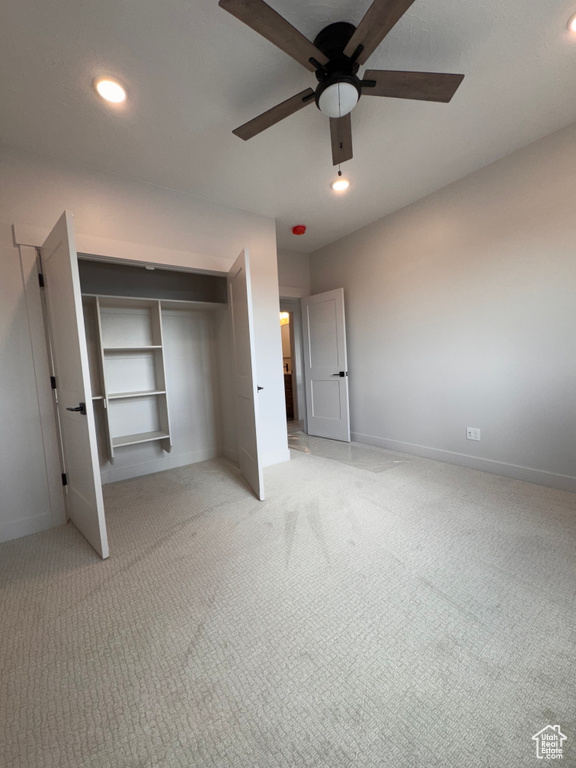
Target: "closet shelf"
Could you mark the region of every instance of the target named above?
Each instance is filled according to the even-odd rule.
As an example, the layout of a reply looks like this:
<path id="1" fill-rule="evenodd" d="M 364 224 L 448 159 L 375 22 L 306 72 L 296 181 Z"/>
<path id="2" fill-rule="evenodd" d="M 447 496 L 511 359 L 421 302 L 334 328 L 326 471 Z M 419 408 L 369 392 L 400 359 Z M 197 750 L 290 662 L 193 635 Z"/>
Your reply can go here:
<path id="1" fill-rule="evenodd" d="M 150 431 L 152 432 L 147 432 L 117 437 L 112 439 L 112 444 L 114 448 L 141 443 L 165 439 L 171 437 L 167 431 Z"/>
<path id="2" fill-rule="evenodd" d="M 162 395 L 166 394 L 166 390 L 138 390 L 140 391 L 112 393 L 108 395 L 108 400 L 115 400 L 132 398 L 149 396 Z"/>
<path id="3" fill-rule="evenodd" d="M 115 352 L 138 351 L 144 351 L 149 350 L 162 349 L 162 345 L 143 345 L 141 346 L 123 346 L 103 347 L 103 352 L 106 353 Z"/>
<path id="4" fill-rule="evenodd" d="M 193 310 L 203 309 L 208 310 L 217 310 L 227 307 L 226 300 L 220 301 L 201 301 L 181 299 L 149 299 L 130 297 L 115 296 L 109 295 L 105 296 L 101 295 L 87 293 L 83 295 L 87 298 L 98 298 L 101 308 L 119 308 L 123 309 L 127 307 L 147 309 L 154 308 L 159 305 L 164 309 Z"/>

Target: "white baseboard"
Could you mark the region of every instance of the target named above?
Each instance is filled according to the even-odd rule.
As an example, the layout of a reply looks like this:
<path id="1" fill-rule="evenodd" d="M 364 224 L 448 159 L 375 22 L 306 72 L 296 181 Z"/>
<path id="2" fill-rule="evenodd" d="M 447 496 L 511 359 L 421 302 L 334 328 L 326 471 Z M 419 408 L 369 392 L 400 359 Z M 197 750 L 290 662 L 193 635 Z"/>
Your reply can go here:
<path id="1" fill-rule="evenodd" d="M 112 466 L 101 471 L 102 484 L 106 484 L 119 481 L 176 468 L 216 458 L 222 455 L 221 448 L 213 448 L 178 454 L 168 454 L 161 460 L 156 459 L 152 461 L 124 467 L 116 467 Z"/>
<path id="2" fill-rule="evenodd" d="M 486 459 L 435 448 L 354 432 L 350 435 L 353 441 L 422 457 L 516 479 L 565 491 L 576 492 L 576 477 L 568 476 L 493 460 Z"/>
<path id="3" fill-rule="evenodd" d="M 16 539 L 25 536 L 30 535 L 51 529 L 60 525 L 65 524 L 65 521 L 59 522 L 55 522 L 52 515 L 47 514 L 38 516 L 26 518 L 8 523 L 2 526 L 0 537 L 0 543 Z"/>

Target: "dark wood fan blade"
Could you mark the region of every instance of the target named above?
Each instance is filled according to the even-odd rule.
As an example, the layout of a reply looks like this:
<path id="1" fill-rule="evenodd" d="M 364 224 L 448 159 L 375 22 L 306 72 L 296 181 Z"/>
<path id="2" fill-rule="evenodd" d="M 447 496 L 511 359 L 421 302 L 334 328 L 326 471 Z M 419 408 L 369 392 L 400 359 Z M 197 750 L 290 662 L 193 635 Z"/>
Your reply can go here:
<path id="1" fill-rule="evenodd" d="M 219 6 L 227 11 L 285 52 L 305 67 L 310 71 L 315 71 L 316 67 L 308 61 L 312 57 L 323 65 L 327 63 L 327 57 L 295 28 L 262 0 L 219 0 Z"/>
<path id="2" fill-rule="evenodd" d="M 364 64 L 375 49 L 410 7 L 415 0 L 375 0 L 372 4 L 361 21 L 344 50 L 344 55 L 352 57 L 359 45 L 363 45 L 363 49 L 356 59 L 359 64 Z"/>
<path id="3" fill-rule="evenodd" d="M 330 127 L 332 151 L 333 165 L 337 165 L 353 158 L 351 123 L 351 114 L 349 113 L 341 118 L 330 118 Z"/>
<path id="4" fill-rule="evenodd" d="M 305 90 L 281 103 L 234 130 L 233 133 L 245 141 L 251 138 L 299 110 L 308 105 L 314 103 L 314 91 L 310 88 Z"/>
<path id="5" fill-rule="evenodd" d="M 464 75 L 456 74 L 398 71 L 368 70 L 364 73 L 364 81 L 376 81 L 375 87 L 363 86 L 361 95 L 367 95 L 420 100 L 446 103 L 450 101 L 464 78 Z"/>

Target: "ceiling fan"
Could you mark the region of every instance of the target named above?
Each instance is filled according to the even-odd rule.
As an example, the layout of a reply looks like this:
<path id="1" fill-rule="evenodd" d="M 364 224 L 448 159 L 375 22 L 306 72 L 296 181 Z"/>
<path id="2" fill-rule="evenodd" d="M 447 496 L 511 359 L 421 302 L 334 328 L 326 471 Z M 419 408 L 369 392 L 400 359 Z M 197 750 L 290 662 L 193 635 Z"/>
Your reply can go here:
<path id="1" fill-rule="evenodd" d="M 320 31 L 312 43 L 295 28 L 262 0 L 219 0 L 220 6 L 253 29 L 315 74 L 318 81 L 316 89 L 308 88 L 258 116 L 233 131 L 240 139 L 247 140 L 308 105 L 316 102 L 318 109 L 330 118 L 330 124 L 333 164 L 338 165 L 353 157 L 350 113 L 362 95 L 422 100 L 446 103 L 450 101 L 465 75 L 438 73 L 378 70 L 366 70 L 361 80 L 356 73 L 415 0 L 374 0 L 358 26 L 345 22 L 332 23 Z"/>

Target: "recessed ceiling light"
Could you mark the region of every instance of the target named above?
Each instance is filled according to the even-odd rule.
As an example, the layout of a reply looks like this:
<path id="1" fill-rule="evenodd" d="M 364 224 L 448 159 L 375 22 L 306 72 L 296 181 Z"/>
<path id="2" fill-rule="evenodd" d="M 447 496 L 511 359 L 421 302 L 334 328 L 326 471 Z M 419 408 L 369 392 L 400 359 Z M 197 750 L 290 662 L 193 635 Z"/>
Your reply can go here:
<path id="1" fill-rule="evenodd" d="M 94 86 L 99 95 L 106 100 L 113 103 L 120 103 L 126 100 L 126 90 L 117 82 L 108 78 L 100 78 L 94 81 Z"/>
<path id="2" fill-rule="evenodd" d="M 340 177 L 332 182 L 331 186 L 334 191 L 341 192 L 347 190 L 351 183 L 346 178 Z"/>
<path id="3" fill-rule="evenodd" d="M 569 30 L 573 33 L 576 33 L 576 14 L 572 15 L 569 20 L 567 25 Z"/>

